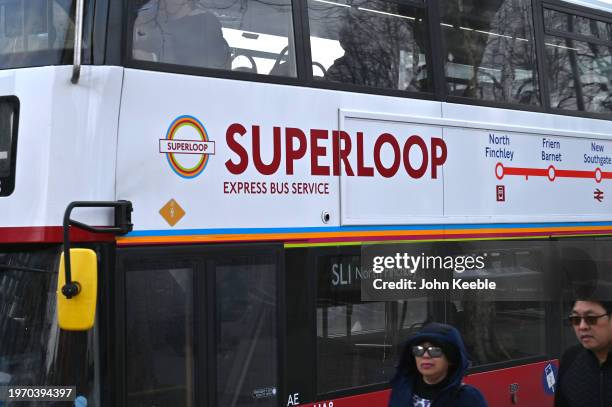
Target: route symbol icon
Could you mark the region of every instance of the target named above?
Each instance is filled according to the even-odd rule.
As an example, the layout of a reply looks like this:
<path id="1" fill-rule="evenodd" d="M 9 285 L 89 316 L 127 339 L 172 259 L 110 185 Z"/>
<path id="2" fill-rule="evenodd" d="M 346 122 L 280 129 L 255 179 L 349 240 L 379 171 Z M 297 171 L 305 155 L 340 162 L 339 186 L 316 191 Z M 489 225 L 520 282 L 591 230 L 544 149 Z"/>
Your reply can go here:
<path id="1" fill-rule="evenodd" d="M 596 189 L 594 192 L 594 199 L 600 202 L 602 202 L 604 198 L 604 192 L 602 191 L 598 188 L 596 188 Z"/>
<path id="2" fill-rule="evenodd" d="M 497 185 L 496 188 L 496 198 L 497 202 L 505 202 L 505 185 Z"/>

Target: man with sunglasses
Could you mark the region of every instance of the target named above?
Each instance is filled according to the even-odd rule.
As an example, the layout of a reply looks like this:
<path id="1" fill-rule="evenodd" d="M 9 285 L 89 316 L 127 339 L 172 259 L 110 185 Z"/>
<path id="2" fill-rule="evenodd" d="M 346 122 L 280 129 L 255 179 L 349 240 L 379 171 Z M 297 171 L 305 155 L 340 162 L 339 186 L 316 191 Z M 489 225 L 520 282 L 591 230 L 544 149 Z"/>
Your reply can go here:
<path id="1" fill-rule="evenodd" d="M 609 355 L 612 348 L 612 301 L 576 300 L 573 305 L 569 320 L 580 343 L 566 351 L 561 359 L 555 397 L 555 407 L 607 407 L 612 406 L 612 359 Z"/>
<path id="2" fill-rule="evenodd" d="M 430 323 L 425 326 L 414 336 L 407 341 L 403 350 L 396 374 L 391 382 L 392 391 L 388 407 L 487 407 L 486 402 L 480 392 L 474 387 L 462 384 L 462 380 L 469 365 L 467 354 L 463 341 L 459 332 L 453 326 L 437 323 Z"/>

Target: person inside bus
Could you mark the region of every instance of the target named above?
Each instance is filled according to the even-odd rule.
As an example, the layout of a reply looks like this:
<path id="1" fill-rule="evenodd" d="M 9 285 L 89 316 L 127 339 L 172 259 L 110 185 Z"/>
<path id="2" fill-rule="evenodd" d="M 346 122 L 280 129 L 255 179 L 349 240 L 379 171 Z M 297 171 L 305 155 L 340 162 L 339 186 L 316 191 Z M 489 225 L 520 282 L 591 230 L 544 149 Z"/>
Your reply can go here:
<path id="1" fill-rule="evenodd" d="M 343 55 L 335 60 L 325 73 L 325 80 L 379 88 L 397 89 L 399 52 L 394 47 L 394 42 L 379 38 L 375 38 L 374 34 L 369 28 L 368 21 L 363 21 L 349 10 L 348 18 L 339 30 L 338 39 L 340 45 L 344 51 Z"/>
<path id="2" fill-rule="evenodd" d="M 469 362 L 464 344 L 459 331 L 450 325 L 438 323 L 428 323 L 415 335 L 408 339 L 403 349 L 397 371 L 391 382 L 392 390 L 388 407 L 487 407 L 487 403 L 479 390 L 471 386 L 462 384 Z"/>
<path id="3" fill-rule="evenodd" d="M 574 302 L 572 308 L 569 319 L 579 343 L 566 351 L 561 358 L 555 395 L 555 407 L 585 407 L 612 406 L 612 331 L 612 301 L 605 301 L 589 299 L 579 299 Z"/>
<path id="4" fill-rule="evenodd" d="M 230 69 L 230 50 L 227 42 L 224 38 L 220 21 L 214 14 L 208 11 L 195 0 L 150 0 L 138 10 L 134 24 L 133 47 L 133 59 L 218 69 Z"/>

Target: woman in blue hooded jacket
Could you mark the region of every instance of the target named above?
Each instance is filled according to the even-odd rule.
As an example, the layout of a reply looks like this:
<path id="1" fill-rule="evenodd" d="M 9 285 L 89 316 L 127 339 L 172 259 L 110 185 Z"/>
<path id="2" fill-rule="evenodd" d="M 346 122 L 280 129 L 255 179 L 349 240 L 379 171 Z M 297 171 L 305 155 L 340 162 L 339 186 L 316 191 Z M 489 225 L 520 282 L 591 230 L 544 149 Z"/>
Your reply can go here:
<path id="1" fill-rule="evenodd" d="M 487 407 L 487 403 L 478 389 L 461 383 L 469 364 L 466 349 L 460 334 L 457 329 L 449 325 L 437 323 L 430 323 L 425 326 L 414 336 L 408 340 L 403 350 L 396 374 L 391 382 L 392 390 L 389 402 L 389 407 Z"/>

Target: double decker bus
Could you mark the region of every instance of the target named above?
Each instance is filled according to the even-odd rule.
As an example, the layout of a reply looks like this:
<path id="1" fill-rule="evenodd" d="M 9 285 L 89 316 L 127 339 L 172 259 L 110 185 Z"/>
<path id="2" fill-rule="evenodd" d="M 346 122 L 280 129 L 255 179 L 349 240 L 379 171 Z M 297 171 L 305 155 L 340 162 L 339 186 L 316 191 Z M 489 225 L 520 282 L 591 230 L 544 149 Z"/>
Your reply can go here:
<path id="1" fill-rule="evenodd" d="M 441 256 L 487 256 L 487 267 L 478 273 L 527 288 L 558 285 L 563 294 L 574 280 L 600 281 L 603 288 L 612 265 L 612 55 L 612 9 L 602 1 L 512 0 L 87 0 L 0 0 L 0 387 L 74 386 L 75 405 L 130 407 L 173 406 L 293 406 L 336 407 L 385 406 L 402 342 L 429 321 L 449 322 L 462 332 L 473 364 L 466 381 L 481 389 L 490 406 L 552 406 L 558 357 L 575 339 L 565 319 L 564 295 L 483 300 L 476 292 L 462 297 L 406 294 L 395 300 L 362 301 L 361 285 L 368 271 L 363 256 L 377 249 Z M 29 399 L 29 405 L 49 405 L 49 401 Z"/>

